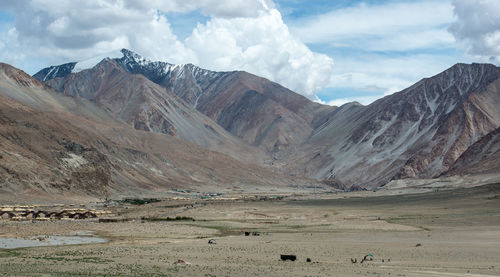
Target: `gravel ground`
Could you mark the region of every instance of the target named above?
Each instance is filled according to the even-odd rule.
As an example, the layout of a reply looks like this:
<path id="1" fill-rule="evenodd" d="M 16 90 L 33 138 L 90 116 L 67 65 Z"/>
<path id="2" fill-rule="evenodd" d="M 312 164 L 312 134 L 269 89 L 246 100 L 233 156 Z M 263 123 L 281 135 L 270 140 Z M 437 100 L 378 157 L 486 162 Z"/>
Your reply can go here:
<path id="1" fill-rule="evenodd" d="M 0 275 L 9 276 L 306 276 L 500 276 L 500 185 L 490 185 L 445 193 L 440 192 L 406 196 L 350 197 L 347 193 L 345 198 L 297 201 L 231 201 L 209 202 L 205 205 L 183 203 L 174 211 L 167 201 L 127 208 L 121 206 L 114 208 L 114 215 L 137 220 L 115 223 L 101 223 L 89 221 L 20 222 L 0 221 L 0 237 L 24 237 L 42 235 L 70 235 L 84 231 L 95 236 L 107 238 L 110 242 L 101 244 L 73 245 L 0 250 Z M 192 217 L 196 221 L 140 221 L 140 217 L 148 214 L 158 216 L 174 212 L 178 215 Z M 298 256 L 296 261 L 280 261 L 280 254 L 292 254 Z M 373 261 L 360 262 L 366 254 L 373 254 Z M 245 232 L 258 232 L 259 236 L 244 236 Z M 215 239 L 215 244 L 208 244 L 208 239 Z M 186 210 L 182 205 L 193 207 Z M 358 262 L 352 263 L 351 258 Z"/>

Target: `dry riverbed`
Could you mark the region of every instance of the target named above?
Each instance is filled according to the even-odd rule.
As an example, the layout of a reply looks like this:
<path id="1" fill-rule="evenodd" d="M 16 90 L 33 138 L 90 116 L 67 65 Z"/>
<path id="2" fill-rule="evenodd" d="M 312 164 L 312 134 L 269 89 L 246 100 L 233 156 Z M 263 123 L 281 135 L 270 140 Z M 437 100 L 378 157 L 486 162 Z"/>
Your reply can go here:
<path id="1" fill-rule="evenodd" d="M 348 194 L 323 199 L 290 199 L 263 201 L 224 200 L 218 201 L 185 200 L 181 201 L 164 201 L 142 205 L 119 205 L 110 208 L 115 217 L 128 220 L 124 222 L 100 223 L 96 220 L 26 222 L 0 221 L 0 238 L 25 238 L 40 236 L 85 234 L 107 239 L 106 243 L 36 247 L 0 250 L 0 275 L 11 276 L 268 276 L 500 276 L 500 184 L 471 188 L 411 195 L 373 196 L 352 197 Z M 297 261 L 280 261 L 280 254 L 296 254 Z M 373 260 L 360 263 L 363 257 L 372 253 Z M 209 244 L 211 238 L 215 243 Z"/>

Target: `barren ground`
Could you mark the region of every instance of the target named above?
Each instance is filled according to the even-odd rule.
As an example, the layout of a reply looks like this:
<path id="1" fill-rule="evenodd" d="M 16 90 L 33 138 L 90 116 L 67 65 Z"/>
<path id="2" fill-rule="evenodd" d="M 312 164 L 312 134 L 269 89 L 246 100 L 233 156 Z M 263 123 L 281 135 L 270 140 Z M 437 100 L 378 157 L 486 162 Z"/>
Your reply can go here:
<path id="1" fill-rule="evenodd" d="M 318 199 L 312 196 L 269 201 L 231 200 L 169 200 L 143 205 L 121 204 L 115 207 L 107 207 L 119 218 L 128 218 L 132 221 L 111 223 L 100 223 L 90 220 L 33 222 L 0 221 L 0 237 L 23 237 L 58 234 L 71 235 L 78 231 L 92 231 L 97 236 L 109 239 L 109 243 L 99 244 L 26 248 L 0 251 L 0 275 L 11 276 L 264 276 L 500 276 L 500 183 L 479 187 L 415 194 L 379 196 L 375 193 L 332 195 Z M 280 261 L 280 254 L 297 254 L 297 261 Z M 191 217 L 196 220 L 165 221 L 161 218 L 180 216 Z M 373 260 L 360 264 L 361 257 L 368 254 L 373 254 Z M 245 231 L 259 231 L 259 236 L 244 236 Z M 159 221 L 143 221 L 141 217 L 155 218 Z M 190 264 L 184 265 L 174 264 L 180 259 Z M 207 244 L 212 237 L 217 244 Z M 358 262 L 353 264 L 350 258 L 356 258 Z M 308 257 L 312 262 L 305 262 Z"/>

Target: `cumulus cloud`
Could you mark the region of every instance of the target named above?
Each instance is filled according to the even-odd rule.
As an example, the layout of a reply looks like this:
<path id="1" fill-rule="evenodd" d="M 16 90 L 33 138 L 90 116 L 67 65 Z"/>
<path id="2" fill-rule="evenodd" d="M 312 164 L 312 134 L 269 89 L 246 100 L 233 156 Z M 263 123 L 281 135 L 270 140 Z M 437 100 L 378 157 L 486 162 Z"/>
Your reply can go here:
<path id="1" fill-rule="evenodd" d="M 274 3 L 270 0 L 172 0 L 168 1 L 160 0 L 152 0 L 148 1 L 138 0 L 129 0 L 124 4 L 133 9 L 148 9 L 152 7 L 165 12 L 178 12 L 183 13 L 198 9 L 200 9 L 203 14 L 216 17 L 223 17 L 227 18 L 238 17 L 250 17 L 257 16 L 259 11 L 266 10 L 274 7 Z"/>
<path id="2" fill-rule="evenodd" d="M 2 53 L 2 58 L 5 62 L 9 63 L 14 64 L 20 63 L 22 60 L 26 58 L 26 55 L 22 52 L 15 51 L 16 48 L 20 47 L 18 40 L 18 31 L 14 28 L 9 28 L 0 34 L 0 53 Z"/>
<path id="3" fill-rule="evenodd" d="M 337 105 L 351 100 L 366 104 L 380 97 L 403 89 L 422 78 L 434 75 L 457 62 L 456 57 L 449 53 L 455 53 L 455 37 L 446 29 L 454 20 L 453 7 L 449 0 L 420 0 L 418 1 L 379 1 L 371 4 L 361 3 L 294 20 L 289 24 L 291 33 L 302 41 L 329 49 L 335 62 L 328 88 L 346 88 L 346 93 L 341 93 L 337 96 L 332 94 L 327 97 L 322 93 L 327 103 Z M 362 95 L 345 97 L 349 91 Z M 379 92 L 378 96 L 362 94 L 374 91 Z"/>
<path id="4" fill-rule="evenodd" d="M 370 54 L 362 57 L 348 56 L 336 58 L 336 65 L 333 70 L 330 84 L 326 87 L 349 88 L 354 93 L 344 93 L 338 97 L 332 95 L 326 103 L 332 105 L 337 105 L 352 101 L 356 101 L 365 105 L 370 103 L 383 96 L 389 95 L 393 93 L 404 89 L 423 78 L 432 76 L 444 70 L 457 61 L 453 57 L 447 56 L 443 56 L 436 54 L 417 54 L 406 56 L 398 56 L 390 57 L 380 54 Z"/>
<path id="5" fill-rule="evenodd" d="M 454 7 L 454 12 L 457 19 L 449 28 L 450 31 L 465 48 L 468 54 L 479 58 L 484 61 L 488 61 L 500 64 L 500 1 L 496 0 L 454 0 L 452 3 Z"/>
<path id="6" fill-rule="evenodd" d="M 213 18 L 204 25 L 200 24 L 186 40 L 186 44 L 198 55 L 199 63 L 217 70 L 240 69 L 255 73 L 284 85 L 314 99 L 314 93 L 328 84 L 333 64 L 332 59 L 325 55 L 314 53 L 306 46 L 290 34 L 287 27 L 283 22 L 280 13 L 274 9 L 267 11 L 260 12 L 259 16 L 251 18 L 235 18 L 229 19 Z"/>
<path id="7" fill-rule="evenodd" d="M 135 48 L 154 58 L 162 56 L 157 49 L 162 48 L 163 52 L 169 53 L 175 63 L 191 58 L 190 53 L 174 35 L 166 18 L 152 7 L 146 7 L 142 9 L 132 9 L 121 1 L 92 1 L 78 0 L 70 1 L 48 0 L 34 0 L 29 2 L 13 1 L 5 8 L 12 10 L 15 15 L 15 22 L 14 26 L 21 49 L 17 48 L 19 52 L 27 53 L 36 58 L 45 58 L 49 63 L 65 62 L 72 60 L 84 59 L 122 48 Z"/>
<path id="8" fill-rule="evenodd" d="M 391 2 L 373 5 L 361 4 L 350 7 L 339 9 L 296 21 L 292 26 L 292 33 L 298 36 L 303 41 L 309 43 L 334 43 L 352 47 L 362 47 L 366 50 L 382 51 L 393 50 L 400 51 L 444 45 L 452 43 L 454 38 L 446 31 L 445 25 L 453 21 L 453 12 L 451 4 L 447 1 L 426 1 L 396 2 Z"/>
<path id="9" fill-rule="evenodd" d="M 280 83 L 313 99 L 315 91 L 327 85 L 333 63 L 332 58 L 312 52 L 307 46 L 290 34 L 273 2 L 269 0 L 179 0 L 165 1 L 155 0 L 149 1 L 73 0 L 69 1 L 53 0 L 33 0 L 28 2 L 18 1 L 2 1 L 0 8 L 9 9 L 15 16 L 15 23 L 11 30 L 10 42 L 0 46 L 12 52 L 25 53 L 25 58 L 44 59 L 50 64 L 82 60 L 101 55 L 122 48 L 128 48 L 150 59 L 168 61 L 172 63 L 192 63 L 212 70 L 245 70 Z M 179 40 L 174 33 L 168 20 L 169 12 L 184 13 L 196 10 L 211 18 L 206 23 L 198 25 L 184 41 Z"/>
<path id="10" fill-rule="evenodd" d="M 353 97 L 339 98 L 331 100 L 323 104 L 326 104 L 332 106 L 341 106 L 347 103 L 353 102 L 357 102 L 363 105 L 368 105 L 373 102 L 382 97 L 386 95 L 383 94 L 378 94 L 380 95 L 368 96 L 361 96 Z"/>

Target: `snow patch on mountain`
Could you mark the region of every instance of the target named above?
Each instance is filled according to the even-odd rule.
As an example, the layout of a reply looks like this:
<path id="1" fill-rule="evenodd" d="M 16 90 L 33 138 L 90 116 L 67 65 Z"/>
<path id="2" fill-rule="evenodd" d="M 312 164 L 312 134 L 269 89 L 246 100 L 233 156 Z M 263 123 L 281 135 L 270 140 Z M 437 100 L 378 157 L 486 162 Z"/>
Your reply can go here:
<path id="1" fill-rule="evenodd" d="M 99 63 L 104 59 L 109 58 L 118 58 L 122 57 L 122 55 L 121 51 L 111 51 L 113 52 L 109 52 L 95 56 L 85 60 L 80 61 L 79 60 L 71 71 L 71 73 L 77 73 L 82 71 L 88 69 L 92 68 Z"/>

